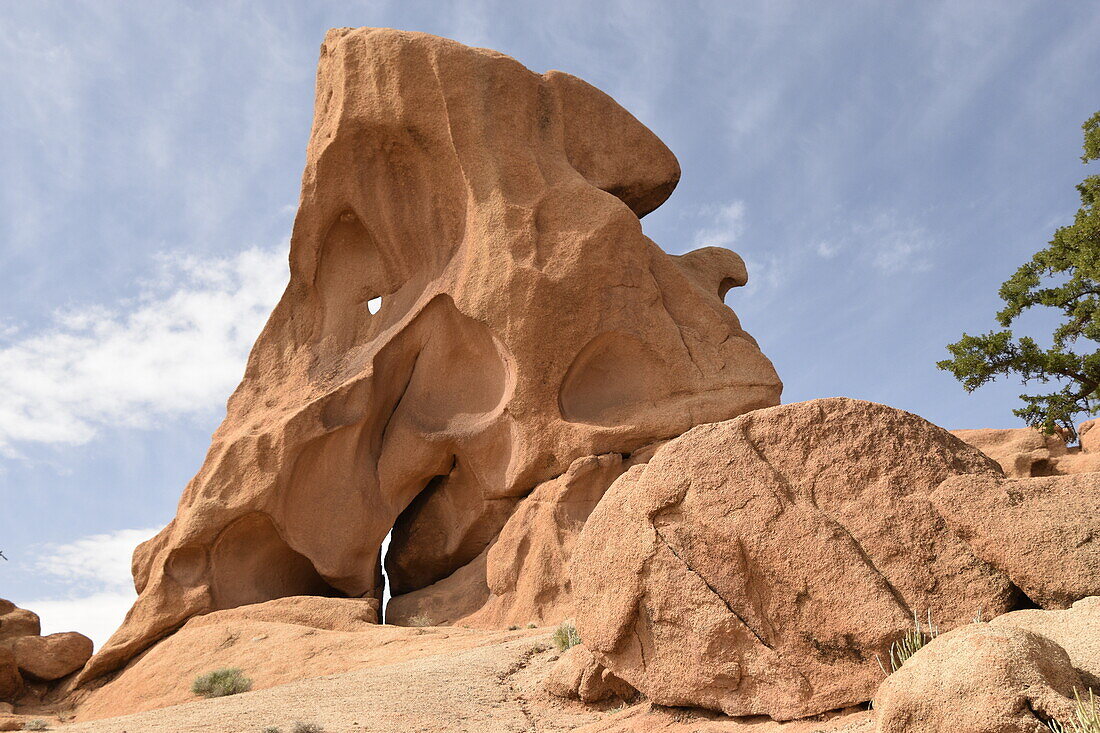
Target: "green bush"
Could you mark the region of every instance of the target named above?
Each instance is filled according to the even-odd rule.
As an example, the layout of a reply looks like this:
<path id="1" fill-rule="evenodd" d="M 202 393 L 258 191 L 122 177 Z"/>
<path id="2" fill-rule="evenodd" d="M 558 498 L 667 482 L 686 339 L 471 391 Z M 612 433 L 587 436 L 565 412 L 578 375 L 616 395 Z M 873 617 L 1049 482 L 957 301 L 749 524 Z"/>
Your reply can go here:
<path id="1" fill-rule="evenodd" d="M 559 625 L 553 634 L 552 639 L 554 643 L 560 651 L 565 651 L 581 643 L 581 639 L 573 623 L 568 620 Z"/>
<path id="2" fill-rule="evenodd" d="M 246 692 L 251 689 L 252 682 L 239 668 L 225 668 L 206 673 L 195 678 L 190 689 L 193 693 L 207 698 L 221 697 Z"/>
<path id="3" fill-rule="evenodd" d="M 1067 724 L 1054 720 L 1047 723 L 1048 728 L 1055 733 L 1100 733 L 1100 712 L 1097 707 L 1097 698 L 1092 690 L 1088 689 L 1088 701 L 1083 700 L 1078 690 L 1075 687 L 1074 692 L 1076 702 L 1075 719 Z"/>

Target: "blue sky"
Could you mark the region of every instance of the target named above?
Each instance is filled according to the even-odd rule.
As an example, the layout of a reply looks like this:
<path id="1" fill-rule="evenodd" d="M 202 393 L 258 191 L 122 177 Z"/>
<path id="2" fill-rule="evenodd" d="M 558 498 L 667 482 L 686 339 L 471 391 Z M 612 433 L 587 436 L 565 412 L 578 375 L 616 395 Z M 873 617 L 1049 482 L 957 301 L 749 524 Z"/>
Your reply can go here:
<path id="1" fill-rule="evenodd" d="M 608 92 L 664 139 L 682 162 L 683 181 L 667 203 L 643 222 L 647 234 L 673 254 L 711 243 L 736 249 L 749 264 L 750 284 L 727 299 L 776 364 L 789 402 L 838 394 L 874 400 L 916 412 L 945 427 L 1012 426 L 1017 384 L 996 385 L 969 396 L 935 365 L 949 340 L 992 327 L 998 285 L 1076 211 L 1082 123 L 1100 104 L 1100 5 L 1084 2 L 739 2 L 318 2 L 27 2 L 0 4 L 0 521 L 0 594 L 41 612 L 47 631 L 78 629 L 102 642 L 130 602 L 128 555 L 134 544 L 170 519 L 183 486 L 198 467 L 252 342 L 286 280 L 285 259 L 309 130 L 317 51 L 328 27 L 372 25 L 423 31 L 506 52 L 536 71 L 567 70 Z"/>

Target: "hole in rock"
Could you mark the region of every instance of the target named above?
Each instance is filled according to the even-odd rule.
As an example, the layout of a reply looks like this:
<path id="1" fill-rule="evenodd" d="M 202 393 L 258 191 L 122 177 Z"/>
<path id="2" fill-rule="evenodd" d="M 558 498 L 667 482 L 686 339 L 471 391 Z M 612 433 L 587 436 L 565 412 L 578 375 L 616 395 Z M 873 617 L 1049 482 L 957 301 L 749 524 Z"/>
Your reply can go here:
<path id="1" fill-rule="evenodd" d="M 380 564 L 383 586 L 379 617 L 379 622 L 383 624 L 387 623 L 386 613 L 388 605 L 392 596 L 388 572 L 386 568 L 392 535 L 392 528 L 383 541 L 380 550 Z"/>
<path id="2" fill-rule="evenodd" d="M 216 609 L 224 609 L 264 602 L 290 596 L 308 595 L 330 597 L 346 597 L 346 595 L 329 585 L 317 571 L 310 560 L 289 546 L 266 514 L 252 513 L 240 518 L 228 526 L 221 534 L 211 550 L 211 590 Z"/>
<path id="3" fill-rule="evenodd" d="M 371 299 L 367 302 L 367 306 L 368 310 L 372 315 L 377 314 L 381 307 L 382 303 L 382 299 L 380 296 Z"/>

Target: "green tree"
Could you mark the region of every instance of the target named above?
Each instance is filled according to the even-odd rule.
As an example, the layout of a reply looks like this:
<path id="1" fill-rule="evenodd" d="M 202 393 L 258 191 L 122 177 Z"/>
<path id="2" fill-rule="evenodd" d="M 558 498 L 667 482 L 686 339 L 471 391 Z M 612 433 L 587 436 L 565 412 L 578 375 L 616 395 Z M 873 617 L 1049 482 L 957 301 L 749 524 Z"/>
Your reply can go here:
<path id="1" fill-rule="evenodd" d="M 999 295 L 1006 305 L 995 317 L 1003 329 L 976 336 L 966 335 L 947 347 L 953 358 L 938 362 L 938 368 L 951 372 L 969 393 L 1001 376 L 1018 375 L 1024 382 L 1057 383 L 1062 386 L 1051 385 L 1047 394 L 1022 394 L 1023 407 L 1012 411 L 1030 425 L 1051 433 L 1060 425 L 1076 440 L 1073 417 L 1081 413 L 1095 414 L 1100 408 L 1100 351 L 1093 347 L 1100 345 L 1100 175 L 1091 175 L 1077 186 L 1082 202 L 1072 225 L 1059 228 L 1046 248 L 1039 251 L 999 288 Z M 1051 348 L 1043 348 L 1029 336 L 1015 337 L 1009 327 L 1026 310 L 1035 306 L 1053 307 L 1061 312 L 1060 323 L 1053 333 Z M 1084 164 L 1100 158 L 1100 111 L 1084 123 Z"/>

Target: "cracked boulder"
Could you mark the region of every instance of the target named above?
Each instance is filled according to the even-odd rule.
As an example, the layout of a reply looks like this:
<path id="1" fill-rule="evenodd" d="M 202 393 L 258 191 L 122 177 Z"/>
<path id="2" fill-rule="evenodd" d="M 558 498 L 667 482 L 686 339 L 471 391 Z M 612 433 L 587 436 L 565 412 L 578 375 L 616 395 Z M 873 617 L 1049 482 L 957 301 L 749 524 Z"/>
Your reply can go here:
<path id="1" fill-rule="evenodd" d="M 740 256 L 716 247 L 673 258 L 643 234 L 639 219 L 669 197 L 681 172 L 673 154 L 651 131 L 607 95 L 568 73 L 530 71 L 509 56 L 431 36 L 385 29 L 345 28 L 329 31 L 321 47 L 313 124 L 289 253 L 290 283 L 258 339 L 200 471 L 185 489 L 173 522 L 134 554 L 133 570 L 138 599 L 121 627 L 83 671 L 82 682 L 115 669 L 195 615 L 297 595 L 382 599 L 381 544 L 393 532 L 385 568 L 395 599 L 428 587 L 467 569 L 456 595 L 470 599 L 488 584 L 477 565 L 523 497 L 585 455 L 627 454 L 702 424 L 778 403 L 782 387 L 775 370 L 722 297 L 748 277 Z"/>
<path id="2" fill-rule="evenodd" d="M 545 679 L 544 686 L 553 695 L 567 699 L 576 699 L 586 703 L 593 703 L 616 697 L 624 700 L 630 700 L 636 695 L 636 691 L 600 664 L 584 646 L 580 644 L 572 647 L 563 653 Z"/>
<path id="3" fill-rule="evenodd" d="M 964 731 L 968 733 L 1049 733 L 1048 722 L 1055 720 L 1066 723 L 1074 718 L 1074 690 L 1083 691 L 1086 685 L 1063 648 L 1045 636 L 1023 629 L 977 623 L 959 628 L 928 643 L 885 680 L 874 698 L 878 733 L 939 733 L 943 731 Z"/>
<path id="4" fill-rule="evenodd" d="M 916 415 L 869 402 L 833 398 L 759 410 L 728 421 L 697 427 L 659 449 L 648 464 L 631 468 L 613 484 L 586 522 L 573 551 L 572 576 L 577 628 L 586 647 L 600 663 L 659 705 L 704 707 L 737 716 L 762 714 L 785 721 L 867 701 L 883 678 L 877 657 L 887 658 L 890 644 L 912 627 L 914 614 L 931 614 L 944 629 L 968 622 L 981 608 L 987 617 L 1008 611 L 1016 591 L 1005 575 L 980 559 L 947 528 L 928 497 L 946 477 L 964 474 L 1000 476 L 1000 469 L 985 455 Z"/>
<path id="5" fill-rule="evenodd" d="M 1012 479 L 986 475 L 959 476 L 948 479 L 933 494 L 933 502 L 951 529 L 965 541 L 978 556 L 1004 572 L 1033 601 L 1044 608 L 1068 608 L 1074 601 L 1091 596 L 1100 596 L 1100 472 L 1073 475 Z"/>

